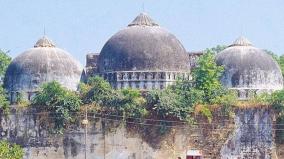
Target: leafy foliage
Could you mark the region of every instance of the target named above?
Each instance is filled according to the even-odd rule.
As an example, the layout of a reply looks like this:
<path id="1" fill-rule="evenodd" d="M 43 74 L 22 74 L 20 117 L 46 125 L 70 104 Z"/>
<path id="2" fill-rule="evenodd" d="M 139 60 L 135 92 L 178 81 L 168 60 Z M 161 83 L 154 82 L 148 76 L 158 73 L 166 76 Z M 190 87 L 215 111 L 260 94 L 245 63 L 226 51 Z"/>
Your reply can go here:
<path id="1" fill-rule="evenodd" d="M 7 52 L 5 52 L 0 49 L 0 83 L 1 83 L 4 76 L 7 68 L 11 61 L 11 57 L 7 55 Z M 8 113 L 9 111 L 9 103 L 7 99 L 6 93 L 2 85 L 0 85 L 0 109 L 1 109 L 5 112 L 3 113 Z"/>
<path id="2" fill-rule="evenodd" d="M 81 103 L 79 96 L 75 94 L 75 93 L 64 88 L 57 82 L 53 81 L 54 82 L 47 83 L 42 86 L 41 89 L 32 100 L 32 105 L 37 108 L 40 112 L 48 112 L 49 115 L 54 122 L 54 129 L 58 132 L 62 131 L 65 126 L 72 120 L 72 113 L 78 111 L 80 107 Z"/>
<path id="3" fill-rule="evenodd" d="M 270 102 L 273 107 L 279 114 L 284 116 L 284 90 L 280 90 L 278 91 L 277 91 L 271 94 L 270 98 L 266 98 L 266 101 Z"/>
<path id="4" fill-rule="evenodd" d="M 277 129 L 279 129 L 280 130 L 276 130 L 276 142 L 281 143 L 283 143 L 284 141 L 284 133 L 283 131 L 284 127 L 283 123 L 284 125 L 284 90 L 280 90 L 273 93 L 272 94 L 269 99 L 268 97 L 267 100 L 268 101 L 269 101 L 278 115 L 277 121 Z"/>
<path id="5" fill-rule="evenodd" d="M 146 102 L 145 98 L 143 98 L 139 90 L 131 89 L 124 89 L 119 92 L 122 94 L 122 98 L 119 100 L 119 104 L 117 106 L 118 111 L 122 113 L 124 117 L 133 117 L 138 118 L 145 117 L 148 113 L 145 106 Z"/>
<path id="6" fill-rule="evenodd" d="M 222 51 L 228 47 L 224 45 L 217 45 L 217 46 L 209 49 L 210 51 L 211 52 L 215 54 L 216 54 Z"/>
<path id="7" fill-rule="evenodd" d="M 237 98 L 235 93 L 223 87 L 220 82 L 220 78 L 224 69 L 222 66 L 218 66 L 215 62 L 215 54 L 211 51 L 207 49 L 207 52 L 199 58 L 197 67 L 192 71 L 193 81 L 185 80 L 179 80 L 173 85 L 164 90 L 159 91 L 155 90 L 148 93 L 146 98 L 149 106 L 151 105 L 155 113 L 161 118 L 172 118 L 174 119 L 192 121 L 192 113 L 197 105 L 201 110 L 197 111 L 207 117 L 210 121 L 212 117 L 212 114 L 210 110 L 210 105 L 218 105 L 222 106 L 223 112 L 228 114 L 232 112 L 231 107 L 235 102 Z"/>
<path id="8" fill-rule="evenodd" d="M 184 80 L 177 80 L 175 84 L 169 87 L 169 89 L 171 89 L 180 97 L 181 103 L 184 107 L 191 107 L 199 103 L 202 103 L 203 101 L 204 92 L 200 90 L 195 88 L 193 84 L 194 81 Z"/>
<path id="9" fill-rule="evenodd" d="M 2 109 L 6 115 L 9 111 L 9 102 L 8 102 L 4 88 L 1 86 L 0 87 L 0 109 Z"/>
<path id="10" fill-rule="evenodd" d="M 0 143 L 0 159 L 22 159 L 24 155 L 24 151 L 23 150 L 20 146 L 15 144 L 11 144 L 4 140 L 1 140 Z"/>
<path id="11" fill-rule="evenodd" d="M 190 106 L 184 106 L 186 105 L 182 104 L 182 100 L 180 96 L 172 90 L 171 89 L 167 89 L 163 91 L 152 91 L 148 93 L 146 99 L 147 97 L 148 105 L 152 107 L 151 108 L 153 111 L 154 115 L 157 115 L 159 119 L 167 119 L 172 118 L 180 120 L 187 120 L 189 117 L 191 110 L 192 110 Z"/>
<path id="12" fill-rule="evenodd" d="M 5 74 L 7 68 L 11 61 L 11 57 L 7 54 L 8 53 L 1 50 L 0 51 L 0 76 L 2 79 Z"/>
<path id="13" fill-rule="evenodd" d="M 82 96 L 82 99 L 85 104 L 91 103 L 93 102 L 99 105 L 106 105 L 113 104 L 108 102 L 113 102 L 114 98 L 116 97 L 115 92 L 112 88 L 110 84 L 102 78 L 98 76 L 96 76 L 94 77 L 89 78 L 87 84 L 81 84 L 80 87 L 81 92 Z"/>
<path id="14" fill-rule="evenodd" d="M 221 66 L 217 66 L 215 62 L 215 57 L 213 53 L 209 50 L 207 50 L 207 52 L 199 58 L 198 63 L 198 67 L 194 69 L 192 74 L 194 83 L 196 89 L 203 91 L 204 95 L 204 99 L 203 97 L 204 102 L 210 103 L 214 102 L 211 100 L 214 100 L 218 95 L 222 94 L 223 88 L 220 82 L 220 77 L 221 77 L 224 70 L 225 69 Z"/>
<path id="15" fill-rule="evenodd" d="M 165 118 L 175 118 L 173 119 L 192 121 L 191 115 L 194 109 L 194 107 L 197 103 L 201 103 L 202 102 L 202 98 L 204 95 L 202 91 L 198 90 L 193 87 L 192 81 L 184 80 L 178 80 L 175 84 L 171 86 L 164 90 L 160 91 L 156 90 L 149 93 L 147 97 L 147 99 L 149 103 L 148 105 L 152 105 L 153 108 L 157 113 L 160 117 Z"/>
<path id="16" fill-rule="evenodd" d="M 145 106 L 146 101 L 145 100 L 142 96 L 140 91 L 139 90 L 131 89 L 113 90 L 112 88 L 108 82 L 101 78 L 97 76 L 89 78 L 87 84 L 82 84 L 81 87 L 81 92 L 84 104 L 94 103 L 100 106 L 102 112 L 109 114 L 112 114 L 124 116 L 125 118 L 134 117 L 142 117 L 146 115 L 147 113 Z"/>

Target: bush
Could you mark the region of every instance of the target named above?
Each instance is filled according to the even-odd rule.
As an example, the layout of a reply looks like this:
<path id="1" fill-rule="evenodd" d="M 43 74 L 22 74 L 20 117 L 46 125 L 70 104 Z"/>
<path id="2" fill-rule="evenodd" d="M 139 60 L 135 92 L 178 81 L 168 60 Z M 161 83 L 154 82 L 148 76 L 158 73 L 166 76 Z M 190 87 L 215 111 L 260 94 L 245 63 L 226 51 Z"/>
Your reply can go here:
<path id="1" fill-rule="evenodd" d="M 194 85 L 195 88 L 201 91 L 203 91 L 204 94 L 203 101 L 204 102 L 211 104 L 214 99 L 222 94 L 223 88 L 222 84 L 220 83 L 220 79 L 224 70 L 223 66 L 217 66 L 216 62 L 215 61 L 215 55 L 209 50 L 207 50 L 207 52 L 201 56 L 198 60 L 198 67 L 195 68 L 192 73 Z"/>
<path id="2" fill-rule="evenodd" d="M 146 98 L 147 100 L 147 104 L 150 108 L 151 112 L 160 119 L 166 119 L 185 120 L 190 121 L 191 117 L 190 115 L 193 110 L 193 109 L 190 104 L 188 106 L 187 103 L 191 103 L 190 102 L 186 100 L 174 91 L 175 90 L 170 89 L 166 89 L 162 91 L 157 90 L 151 91 L 147 94 Z"/>
<path id="3" fill-rule="evenodd" d="M 95 104 L 99 106 L 101 111 L 108 114 L 119 115 L 124 117 L 125 118 L 130 118 L 134 117 L 137 118 L 144 117 L 147 113 L 145 106 L 146 101 L 145 100 L 142 96 L 140 91 L 139 90 L 131 89 L 126 89 L 118 90 L 112 89 L 111 85 L 101 77 L 95 76 L 96 77 L 91 77 L 86 84 L 81 84 L 80 88 L 81 92 L 81 95 L 85 104 L 89 104 L 91 103 Z"/>
<path id="4" fill-rule="evenodd" d="M 142 96 L 139 90 L 131 89 L 124 89 L 119 92 L 121 93 L 122 97 L 119 101 L 119 103 L 116 108 L 119 113 L 119 114 L 123 114 L 124 117 L 137 118 L 141 118 L 145 117 L 148 113 L 145 106 L 146 102 L 146 101 Z"/>
<path id="5" fill-rule="evenodd" d="M 81 101 L 78 95 L 71 91 L 64 88 L 57 82 L 53 81 L 54 82 L 47 83 L 42 85 L 41 89 L 32 100 L 32 105 L 40 112 L 44 112 L 48 113 L 50 120 L 51 118 L 54 122 L 54 128 L 56 132 L 61 132 L 66 125 L 71 121 L 72 121 L 72 113 L 79 111 L 81 103 Z"/>
<path id="6" fill-rule="evenodd" d="M 1 85 L 0 88 L 0 109 L 2 109 L 5 114 L 8 114 L 9 112 L 9 102 L 8 102 L 6 94 L 4 89 Z"/>
<path id="7" fill-rule="evenodd" d="M 117 96 L 115 90 L 113 90 L 110 84 L 102 78 L 98 76 L 93 77 L 89 78 L 87 84 L 81 84 L 80 87 L 82 99 L 85 104 L 95 103 L 99 105 L 107 105 L 114 104 L 110 102 L 113 102 Z"/>
<path id="8" fill-rule="evenodd" d="M 3 78 L 8 67 L 11 62 L 12 58 L 8 55 L 8 52 L 5 52 L 0 49 L 0 78 Z"/>
<path id="9" fill-rule="evenodd" d="M 4 140 L 1 140 L 0 143 L 0 159 L 22 159 L 24 155 L 24 151 L 23 150 L 20 146 L 15 144 L 11 144 Z"/>

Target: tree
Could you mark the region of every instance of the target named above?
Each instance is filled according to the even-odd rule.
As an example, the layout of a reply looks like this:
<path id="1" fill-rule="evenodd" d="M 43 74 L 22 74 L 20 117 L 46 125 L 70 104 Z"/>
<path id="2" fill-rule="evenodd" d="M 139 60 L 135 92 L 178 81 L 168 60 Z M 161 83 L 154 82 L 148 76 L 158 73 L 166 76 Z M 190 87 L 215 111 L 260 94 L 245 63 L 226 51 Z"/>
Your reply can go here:
<path id="1" fill-rule="evenodd" d="M 4 140 L 1 140 L 0 143 L 0 159 L 22 159 L 24 155 L 24 151 L 23 150 L 20 146 L 15 144 L 11 144 Z"/>
<path id="2" fill-rule="evenodd" d="M 136 117 L 137 118 L 145 116 L 147 113 L 145 106 L 146 101 L 145 100 L 142 96 L 140 91 L 139 90 L 131 89 L 127 89 L 117 90 L 113 89 L 109 83 L 102 78 L 98 76 L 94 76 L 96 77 L 91 77 L 86 84 L 81 84 L 80 89 L 82 98 L 85 104 L 89 104 L 91 103 L 95 104 L 99 107 L 102 112 L 109 114 L 121 115 L 126 118 L 132 117 Z"/>
<path id="3" fill-rule="evenodd" d="M 73 92 L 62 87 L 58 82 L 54 81 L 53 82 L 47 83 L 42 85 L 41 89 L 32 100 L 32 105 L 40 112 L 45 112 L 49 114 L 50 119 L 52 119 L 54 123 L 54 127 L 56 131 L 57 132 L 61 132 L 67 125 L 72 119 L 72 113 L 79 111 L 81 103 L 81 101 L 78 95 Z"/>
<path id="4" fill-rule="evenodd" d="M 191 105 L 186 105 L 191 101 L 187 101 L 182 97 L 178 95 L 173 89 L 169 88 L 168 89 L 162 90 L 154 90 L 149 92 L 146 97 L 147 101 L 147 105 L 150 107 L 152 114 L 160 119 L 165 119 L 184 120 L 191 121 L 191 114 L 193 110 L 193 106 L 192 108 Z"/>
<path id="5" fill-rule="evenodd" d="M 195 88 L 193 84 L 194 82 L 195 81 L 183 80 L 178 79 L 175 84 L 169 87 L 169 89 L 171 89 L 178 94 L 179 98 L 180 96 L 181 104 L 182 104 L 186 107 L 192 107 L 198 104 L 202 103 L 203 98 L 204 94 L 204 92 Z"/>
<path id="6" fill-rule="evenodd" d="M 4 88 L 1 86 L 0 87 L 0 109 L 1 109 L 5 112 L 3 113 L 8 113 L 9 109 L 9 102 L 8 102 Z"/>
<path id="7" fill-rule="evenodd" d="M 284 76 L 284 55 L 281 55 L 279 58 L 278 64 L 279 64 L 282 74 L 283 78 Z"/>
<path id="8" fill-rule="evenodd" d="M 152 110 L 151 112 L 161 118 L 171 118 L 181 120 L 186 120 L 191 121 L 192 117 L 191 116 L 197 105 L 198 106 L 202 106 L 200 112 L 208 118 L 208 119 L 213 117 L 209 108 L 210 105 L 219 105 L 225 113 L 229 113 L 231 107 L 235 102 L 237 98 L 235 93 L 223 87 L 220 81 L 220 77 L 221 77 L 224 70 L 223 66 L 218 66 L 215 61 L 215 54 L 210 50 L 208 50 L 199 58 L 197 67 L 192 71 L 193 80 L 177 80 L 175 84 L 171 86 L 164 90 L 155 90 L 148 93 L 146 97 L 148 105 L 151 106 Z"/>
<path id="9" fill-rule="evenodd" d="M 82 99 L 85 104 L 93 103 L 93 102 L 99 105 L 107 105 L 111 104 L 110 101 L 113 101 L 116 96 L 116 94 L 109 83 L 102 78 L 98 76 L 93 77 L 89 78 L 86 84 L 81 84 L 80 87 Z"/>
<path id="10" fill-rule="evenodd" d="M 7 54 L 8 53 L 1 50 L 0 51 L 0 77 L 3 78 L 5 74 L 7 68 L 11 61 L 11 57 Z"/>
<path id="11" fill-rule="evenodd" d="M 208 49 L 214 54 L 216 54 L 222 51 L 228 47 L 224 45 L 216 45 L 218 46 Z"/>
<path id="12" fill-rule="evenodd" d="M 2 85 L 2 79 L 3 79 L 6 72 L 7 68 L 11 61 L 11 57 L 7 55 L 7 52 L 5 52 L 0 49 L 0 109 L 1 109 L 6 113 L 8 113 L 9 107 L 8 108 L 9 104 L 9 103 L 7 99 L 6 93 Z"/>
<path id="13" fill-rule="evenodd" d="M 148 113 L 145 106 L 146 102 L 146 101 L 142 96 L 140 91 L 135 89 L 122 89 L 119 93 L 119 95 L 120 93 L 122 98 L 120 98 L 119 103 L 116 108 L 117 109 L 116 111 L 120 112 L 123 116 L 127 118 L 128 117 L 140 118 L 145 117 Z"/>
<path id="14" fill-rule="evenodd" d="M 223 66 L 218 66 L 215 61 L 215 57 L 211 50 L 207 50 L 207 52 L 201 56 L 198 60 L 198 67 L 195 68 L 192 73 L 195 88 L 204 92 L 204 101 L 210 103 L 212 98 L 213 99 L 221 93 L 223 87 L 221 83 L 220 84 L 220 79 L 224 70 Z"/>

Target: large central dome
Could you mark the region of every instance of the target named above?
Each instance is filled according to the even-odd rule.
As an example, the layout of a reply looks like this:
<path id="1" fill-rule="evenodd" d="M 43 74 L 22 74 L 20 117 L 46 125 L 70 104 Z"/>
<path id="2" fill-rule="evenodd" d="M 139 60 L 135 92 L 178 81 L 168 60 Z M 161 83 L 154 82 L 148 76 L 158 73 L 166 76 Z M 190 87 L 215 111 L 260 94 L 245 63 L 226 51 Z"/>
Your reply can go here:
<path id="1" fill-rule="evenodd" d="M 178 39 L 174 35 L 170 33 L 166 30 L 162 28 L 155 22 L 145 13 L 141 13 L 140 15 L 136 17 L 134 21 L 128 25 L 128 27 L 120 31 L 110 38 L 104 46 L 100 54 L 99 59 L 99 72 L 124 71 L 136 71 L 140 70 L 163 71 L 189 71 L 189 60 L 186 52 L 184 48 Z"/>

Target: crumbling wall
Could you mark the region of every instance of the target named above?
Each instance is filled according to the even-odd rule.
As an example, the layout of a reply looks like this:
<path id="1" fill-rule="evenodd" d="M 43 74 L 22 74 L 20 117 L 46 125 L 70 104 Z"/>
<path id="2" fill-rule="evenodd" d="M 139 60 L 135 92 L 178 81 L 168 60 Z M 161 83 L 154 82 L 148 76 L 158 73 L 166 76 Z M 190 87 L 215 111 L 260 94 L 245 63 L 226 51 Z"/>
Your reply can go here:
<path id="1" fill-rule="evenodd" d="M 111 122 L 105 122 L 109 119 L 99 117 L 96 119 L 90 117 L 87 132 L 87 145 L 85 148 L 85 134 L 84 127 L 79 124 L 68 128 L 63 134 L 53 134 L 42 125 L 36 113 L 31 110 L 25 110 L 15 109 L 7 116 L 0 114 L 0 131 L 1 139 L 7 139 L 23 146 L 25 150 L 25 159 L 80 159 L 84 158 L 86 152 L 88 159 L 164 159 L 174 159 L 178 157 L 185 159 L 187 150 L 194 149 L 200 149 L 206 158 L 239 159 L 268 159 L 272 158 L 274 151 L 273 132 L 272 127 L 273 123 L 272 118 L 272 112 L 268 109 L 243 109 L 237 110 L 233 122 L 227 118 L 214 116 L 211 123 L 207 123 L 202 118 L 198 118 L 200 125 L 191 126 L 185 125 L 178 125 L 168 128 L 167 133 L 160 136 L 159 134 L 153 135 L 159 131 L 159 126 L 150 124 L 141 126 L 144 133 L 137 131 L 131 131 L 128 127 L 113 119 L 110 119 Z M 85 117 L 81 116 L 82 120 Z"/>
<path id="2" fill-rule="evenodd" d="M 271 159 L 274 153 L 275 154 L 274 150 L 273 131 L 273 112 L 268 108 L 252 108 L 248 109 L 240 109 L 236 111 L 235 124 L 235 130 L 222 148 L 221 153 L 221 158 L 224 159 Z"/>
<path id="3" fill-rule="evenodd" d="M 84 128 L 80 125 L 71 127 L 62 134 L 51 134 L 41 123 L 35 112 L 28 110 L 14 110 L 7 116 L 0 114 L 0 131 L 1 139 L 6 139 L 10 141 L 15 142 L 23 146 L 25 150 L 25 155 L 24 159 L 81 159 L 85 157 L 85 150 L 88 159 L 148 159 L 166 158 L 170 159 L 180 157 L 184 158 L 187 150 L 187 133 L 185 129 L 178 129 L 176 130 L 172 129 L 168 132 L 168 136 L 163 140 L 158 148 L 155 148 L 144 140 L 139 133 L 129 132 L 123 124 L 116 126 L 109 130 L 107 130 L 112 124 L 108 125 L 106 129 L 105 120 L 107 119 L 97 119 L 89 118 L 90 122 L 87 129 L 87 145 L 85 148 L 85 133 Z"/>

